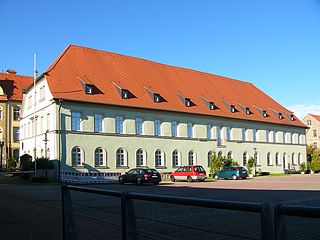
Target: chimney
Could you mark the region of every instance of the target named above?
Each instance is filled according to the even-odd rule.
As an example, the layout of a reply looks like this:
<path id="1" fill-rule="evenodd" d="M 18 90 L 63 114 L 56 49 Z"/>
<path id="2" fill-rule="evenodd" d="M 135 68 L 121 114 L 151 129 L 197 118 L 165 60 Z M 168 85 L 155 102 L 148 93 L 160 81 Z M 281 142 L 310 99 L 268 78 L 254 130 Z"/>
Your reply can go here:
<path id="1" fill-rule="evenodd" d="M 13 69 L 7 69 L 6 72 L 7 74 L 11 74 L 16 75 L 17 72 Z"/>

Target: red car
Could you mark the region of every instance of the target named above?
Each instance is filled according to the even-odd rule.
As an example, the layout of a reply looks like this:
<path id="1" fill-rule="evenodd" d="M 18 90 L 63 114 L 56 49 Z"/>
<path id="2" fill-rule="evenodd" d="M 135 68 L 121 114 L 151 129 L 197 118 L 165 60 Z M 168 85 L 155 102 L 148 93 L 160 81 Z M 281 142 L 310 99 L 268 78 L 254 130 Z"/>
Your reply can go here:
<path id="1" fill-rule="evenodd" d="M 198 165 L 189 165 L 191 166 L 186 166 L 180 167 L 175 171 L 170 174 L 170 179 L 173 183 L 174 182 L 177 180 L 185 180 L 189 182 L 196 181 L 194 180 L 203 181 L 207 178 L 206 173 L 206 172 L 202 166 Z"/>

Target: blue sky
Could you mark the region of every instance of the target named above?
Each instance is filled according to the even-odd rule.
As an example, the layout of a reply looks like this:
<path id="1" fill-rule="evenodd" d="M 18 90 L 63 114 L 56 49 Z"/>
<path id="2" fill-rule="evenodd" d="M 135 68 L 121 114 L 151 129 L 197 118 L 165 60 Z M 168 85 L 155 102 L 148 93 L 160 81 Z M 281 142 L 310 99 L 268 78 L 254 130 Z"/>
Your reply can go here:
<path id="1" fill-rule="evenodd" d="M 39 72 L 43 72 L 61 52 L 70 43 L 152 60 L 167 64 L 185 67 L 229 77 L 253 83 L 283 105 L 296 112 L 300 117 L 307 111 L 320 114 L 320 96 L 317 90 L 320 73 L 320 0 L 210 0 L 206 1 L 170 0 L 155 1 L 147 0 L 126 1 L 118 0 L 99 1 L 63 0 L 48 1 L 38 0 L 0 0 L 0 24 L 2 33 L 0 39 L 0 71 L 12 68 L 22 75 L 33 75 L 33 52 L 37 51 Z"/>

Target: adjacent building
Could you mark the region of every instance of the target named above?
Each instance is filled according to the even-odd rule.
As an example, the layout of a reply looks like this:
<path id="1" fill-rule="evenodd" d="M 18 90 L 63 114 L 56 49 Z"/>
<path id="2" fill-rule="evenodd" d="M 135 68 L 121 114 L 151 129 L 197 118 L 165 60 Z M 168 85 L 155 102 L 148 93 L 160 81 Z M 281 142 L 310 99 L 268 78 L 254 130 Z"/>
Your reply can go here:
<path id="1" fill-rule="evenodd" d="M 282 106 L 256 87 L 250 83 L 184 68 L 172 66 L 137 58 L 78 46 L 69 45 L 43 74 L 37 78 L 35 90 L 31 85 L 25 92 L 22 109 L 21 132 L 21 154 L 44 156 L 60 161 L 62 170 L 91 171 L 123 171 L 138 166 L 145 166 L 156 168 L 161 172 L 169 172 L 182 165 L 191 164 L 200 164 L 209 169 L 209 160 L 214 152 L 220 155 L 231 157 L 244 166 L 250 157 L 255 157 L 258 171 L 281 172 L 285 169 L 297 168 L 300 163 L 306 161 L 306 143 L 305 138 L 306 126 L 290 111 Z"/>
<path id="2" fill-rule="evenodd" d="M 307 145 L 312 145 L 313 148 L 319 148 L 320 146 L 320 116 L 318 115 L 311 114 L 309 113 L 303 118 L 302 122 L 309 127 L 306 133 L 306 137 Z"/>
<path id="3" fill-rule="evenodd" d="M 3 146 L 2 153 L 3 164 L 6 164 L 6 160 L 9 158 L 19 159 L 19 150 L 20 146 L 19 139 L 20 127 L 19 123 L 20 115 L 20 109 L 22 102 L 22 93 L 23 89 L 27 88 L 32 83 L 33 79 L 32 77 L 17 75 L 15 70 L 10 70 L 10 69 L 5 72 L 0 74 L 0 142 L 3 142 Z"/>

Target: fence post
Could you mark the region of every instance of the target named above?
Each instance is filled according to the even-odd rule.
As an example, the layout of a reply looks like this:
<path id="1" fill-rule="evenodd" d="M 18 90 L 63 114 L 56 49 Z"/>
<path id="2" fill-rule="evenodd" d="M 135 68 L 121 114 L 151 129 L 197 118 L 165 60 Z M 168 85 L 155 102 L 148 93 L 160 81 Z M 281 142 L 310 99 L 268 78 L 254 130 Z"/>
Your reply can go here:
<path id="1" fill-rule="evenodd" d="M 63 184 L 62 186 L 61 184 L 62 202 L 62 210 L 63 238 L 65 240 L 76 240 L 77 238 L 77 231 L 75 226 L 73 209 L 72 207 L 72 203 L 70 191 L 67 189 L 67 185 Z"/>
<path id="2" fill-rule="evenodd" d="M 278 240 L 282 240 L 286 239 L 286 224 L 285 224 L 283 215 L 282 215 L 279 213 L 279 209 L 281 205 L 282 204 L 277 204 L 275 207 L 275 222 L 276 238 L 274 239 Z"/>
<path id="3" fill-rule="evenodd" d="M 275 238 L 275 208 L 274 204 L 268 203 L 264 203 L 263 205 L 262 203 L 261 222 L 261 239 L 264 240 L 274 240 Z"/>
<path id="4" fill-rule="evenodd" d="M 137 233 L 136 219 L 133 199 L 128 198 L 128 192 L 123 192 L 121 196 L 121 205 L 122 233 L 122 240 L 138 240 Z"/>

